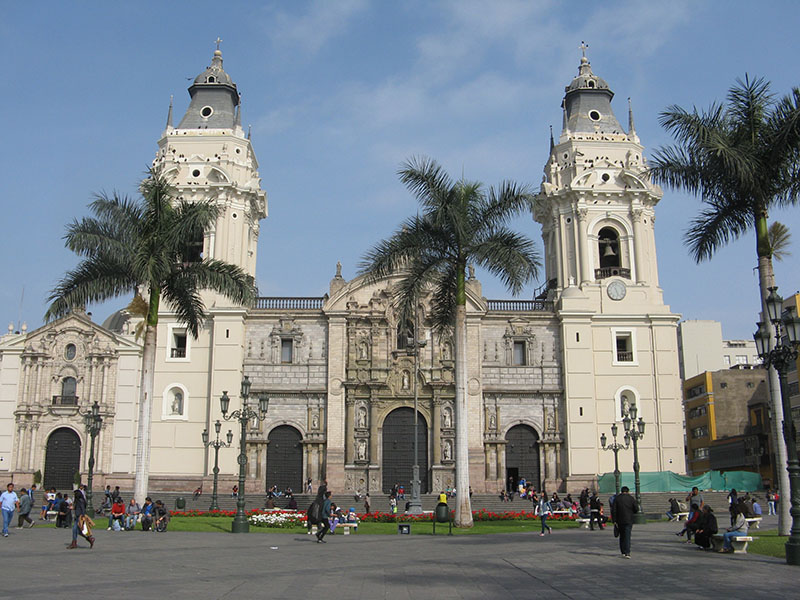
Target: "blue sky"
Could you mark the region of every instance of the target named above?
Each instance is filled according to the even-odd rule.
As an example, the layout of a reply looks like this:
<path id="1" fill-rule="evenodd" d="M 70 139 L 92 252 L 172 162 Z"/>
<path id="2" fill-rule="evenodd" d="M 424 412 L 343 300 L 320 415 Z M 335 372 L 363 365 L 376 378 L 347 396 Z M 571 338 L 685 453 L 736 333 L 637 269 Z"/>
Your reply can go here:
<path id="1" fill-rule="evenodd" d="M 798 82 L 796 34 L 800 20 L 795 2 L 702 1 L 688 2 L 516 2 L 429 1 L 195 2 L 4 2 L 0 31 L 4 70 L 0 108 L 4 116 L 1 155 L 5 173 L 2 197 L 0 323 L 26 321 L 30 329 L 41 324 L 48 291 L 77 259 L 62 246 L 65 223 L 85 213 L 93 192 L 117 190 L 131 195 L 153 157 L 164 126 L 170 95 L 175 95 L 176 121 L 188 105 L 188 82 L 210 63 L 216 37 L 221 37 L 225 67 L 243 94 L 243 124 L 250 125 L 271 215 L 262 223 L 257 278 L 262 295 L 324 295 L 339 259 L 346 279 L 353 277 L 361 255 L 416 210 L 414 201 L 395 176 L 398 166 L 413 154 L 437 158 L 452 174 L 493 184 L 507 178 L 538 187 L 548 152 L 549 125 L 560 131 L 563 88 L 576 74 L 583 39 L 595 73 L 610 82 L 617 116 L 624 122 L 627 96 L 632 97 L 638 133 L 648 152 L 671 141 L 657 123 L 658 113 L 671 104 L 703 107 L 723 97 L 736 78 L 748 73 L 768 78 L 781 96 Z M 666 302 L 685 318 L 721 320 L 726 338 L 749 338 L 754 328 L 758 303 L 754 239 L 749 235 L 722 249 L 711 262 L 694 265 L 681 239 L 688 220 L 701 207 L 698 200 L 666 190 L 656 220 L 660 279 Z M 800 207 L 771 214 L 795 231 L 794 256 L 776 266 L 777 280 L 784 294 L 798 290 Z M 509 297 L 500 283 L 483 275 L 484 294 L 490 298 Z M 516 224 L 541 245 L 539 225 L 526 216 Z M 97 321 L 128 301 L 123 299 L 94 308 Z"/>

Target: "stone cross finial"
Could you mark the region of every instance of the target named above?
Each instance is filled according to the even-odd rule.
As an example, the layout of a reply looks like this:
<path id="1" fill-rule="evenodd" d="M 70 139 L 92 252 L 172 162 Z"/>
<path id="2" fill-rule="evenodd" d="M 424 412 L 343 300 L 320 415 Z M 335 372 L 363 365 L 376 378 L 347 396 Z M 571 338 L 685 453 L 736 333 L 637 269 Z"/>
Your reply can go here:
<path id="1" fill-rule="evenodd" d="M 224 41 L 218 36 L 216 40 L 215 39 L 216 46 L 216 50 L 220 50 L 220 44 Z"/>
<path id="2" fill-rule="evenodd" d="M 582 41 L 580 46 L 579 47 L 582 53 L 582 57 L 586 59 L 586 50 L 590 47 L 583 41 Z"/>

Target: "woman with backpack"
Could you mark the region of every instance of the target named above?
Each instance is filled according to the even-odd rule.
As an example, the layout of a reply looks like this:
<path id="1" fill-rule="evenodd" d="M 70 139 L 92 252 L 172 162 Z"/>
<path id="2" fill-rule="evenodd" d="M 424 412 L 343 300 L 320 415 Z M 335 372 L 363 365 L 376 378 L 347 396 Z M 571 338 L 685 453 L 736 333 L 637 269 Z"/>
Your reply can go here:
<path id="1" fill-rule="evenodd" d="M 324 502 L 327 489 L 325 484 L 321 484 L 318 489 L 317 496 L 307 510 L 307 528 L 309 536 L 312 532 L 312 526 L 320 524 L 322 517 L 322 509 Z"/>

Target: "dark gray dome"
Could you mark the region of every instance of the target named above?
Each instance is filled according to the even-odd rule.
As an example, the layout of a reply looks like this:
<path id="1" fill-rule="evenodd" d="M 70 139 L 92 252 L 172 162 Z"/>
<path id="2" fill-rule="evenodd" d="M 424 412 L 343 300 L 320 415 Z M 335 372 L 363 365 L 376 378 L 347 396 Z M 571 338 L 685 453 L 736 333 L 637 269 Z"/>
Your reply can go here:
<path id="1" fill-rule="evenodd" d="M 595 89 L 606 90 L 610 90 L 607 82 L 603 79 L 593 74 L 588 60 L 585 56 L 581 58 L 581 63 L 579 67 L 579 73 L 565 89 L 567 93 L 578 90 L 590 90 Z"/>
<path id="2" fill-rule="evenodd" d="M 194 84 L 226 84 L 235 86 L 230 76 L 224 71 L 223 67 L 222 54 L 220 50 L 216 50 L 212 59 L 212 64 L 204 71 L 195 78 Z"/>

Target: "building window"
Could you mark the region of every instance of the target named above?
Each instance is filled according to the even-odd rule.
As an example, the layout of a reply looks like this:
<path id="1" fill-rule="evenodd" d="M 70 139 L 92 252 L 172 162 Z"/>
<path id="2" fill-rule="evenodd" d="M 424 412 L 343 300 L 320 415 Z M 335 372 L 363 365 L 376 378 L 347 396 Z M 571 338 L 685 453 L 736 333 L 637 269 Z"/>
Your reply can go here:
<path id="1" fill-rule="evenodd" d="M 693 458 L 696 460 L 703 460 L 709 457 L 709 447 L 704 447 L 702 448 L 698 448 L 693 450 Z"/>
<path id="2" fill-rule="evenodd" d="M 513 363 L 511 363 L 515 366 L 522 366 L 526 365 L 526 345 L 524 341 L 513 341 Z"/>
<path id="3" fill-rule="evenodd" d="M 745 355 L 737 355 L 735 356 L 736 364 L 741 365 L 747 365 L 748 363 L 748 357 Z"/>
<path id="4" fill-rule="evenodd" d="M 281 339 L 281 363 L 287 364 L 291 364 L 293 361 L 293 340 L 289 339 Z"/>
<path id="5" fill-rule="evenodd" d="M 702 385 L 695 386 L 689 389 L 687 396 L 690 399 L 705 394 L 705 388 L 704 384 L 700 384 Z"/>
<path id="6" fill-rule="evenodd" d="M 723 362 L 726 367 L 730 367 L 731 365 L 731 359 L 730 355 L 723 355 Z"/>
<path id="7" fill-rule="evenodd" d="M 187 354 L 187 334 L 185 329 L 173 329 L 172 331 L 170 351 L 170 358 L 186 358 Z"/>
<path id="8" fill-rule="evenodd" d="M 634 356 L 632 334 L 629 332 L 619 332 L 615 334 L 615 348 L 616 362 L 621 363 L 629 363 L 634 362 Z"/>
<path id="9" fill-rule="evenodd" d="M 707 413 L 707 405 L 701 405 L 693 408 L 688 411 L 688 418 L 691 419 L 697 418 L 703 416 Z"/>
<path id="10" fill-rule="evenodd" d="M 702 426 L 700 427 L 694 428 L 691 430 L 692 438 L 696 439 L 703 437 L 708 437 L 708 426 Z"/>
<path id="11" fill-rule="evenodd" d="M 195 229 L 190 237 L 187 241 L 183 251 L 183 263 L 195 263 L 202 262 L 203 258 L 204 240 L 204 232 L 202 228 Z"/>
<path id="12" fill-rule="evenodd" d="M 76 356 L 77 352 L 76 344 L 69 343 L 65 348 L 65 359 L 69 361 L 73 360 Z"/>
<path id="13" fill-rule="evenodd" d="M 800 382 L 792 382 L 787 384 L 787 394 L 791 397 L 800 394 Z"/>
<path id="14" fill-rule="evenodd" d="M 53 405 L 70 406 L 77 406 L 78 402 L 77 391 L 77 380 L 73 377 L 69 376 L 63 378 L 61 382 L 61 396 L 53 396 Z"/>

